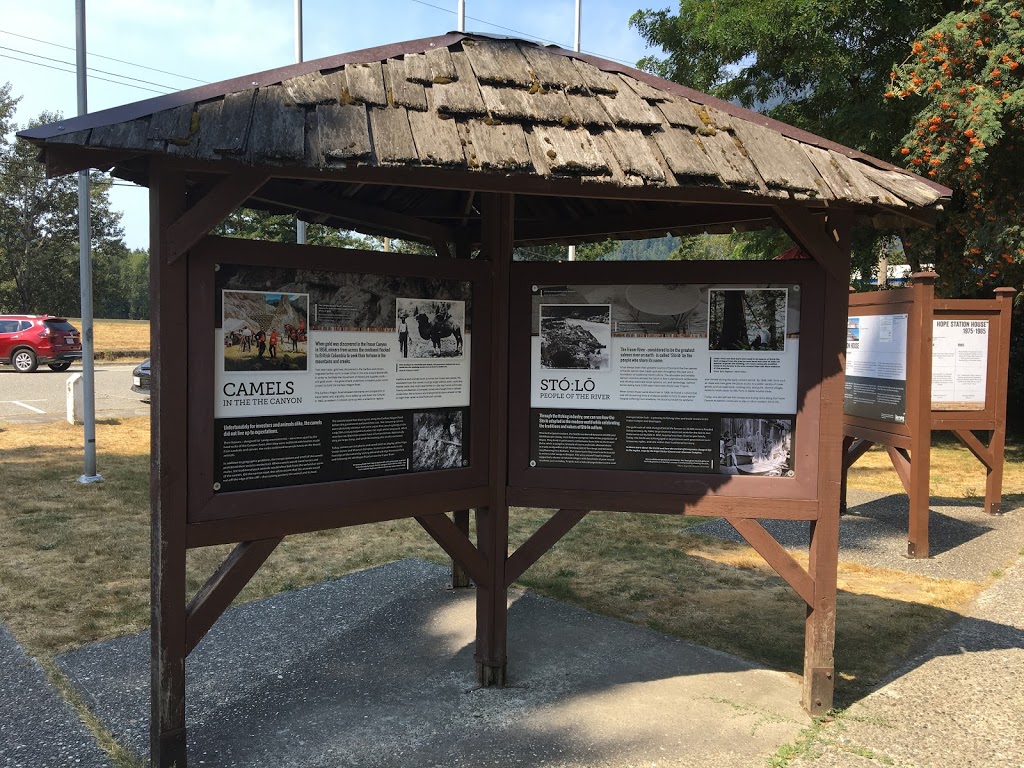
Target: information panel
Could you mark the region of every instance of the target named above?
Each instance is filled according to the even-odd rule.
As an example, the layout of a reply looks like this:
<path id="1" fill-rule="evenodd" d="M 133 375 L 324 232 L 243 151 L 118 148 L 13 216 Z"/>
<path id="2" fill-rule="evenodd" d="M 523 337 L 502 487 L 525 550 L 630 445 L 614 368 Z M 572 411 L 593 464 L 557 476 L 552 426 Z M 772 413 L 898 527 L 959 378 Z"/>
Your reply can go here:
<path id="1" fill-rule="evenodd" d="M 886 314 L 848 317 L 845 393 L 844 411 L 847 415 L 897 423 L 906 423 L 907 340 L 908 314 Z"/>
<path id="2" fill-rule="evenodd" d="M 798 285 L 533 285 L 532 292 L 530 467 L 546 467 L 792 476 L 799 348 L 800 289 Z"/>
<path id="3" fill-rule="evenodd" d="M 458 468 L 468 465 L 472 284 L 455 280 L 221 264 L 216 274 L 214 451 L 215 491 L 222 492 Z"/>
<path id="4" fill-rule="evenodd" d="M 985 406 L 987 379 L 989 333 L 989 320 L 946 319 L 933 321 L 932 388 L 932 398 L 933 408 L 939 410 L 983 410 Z"/>

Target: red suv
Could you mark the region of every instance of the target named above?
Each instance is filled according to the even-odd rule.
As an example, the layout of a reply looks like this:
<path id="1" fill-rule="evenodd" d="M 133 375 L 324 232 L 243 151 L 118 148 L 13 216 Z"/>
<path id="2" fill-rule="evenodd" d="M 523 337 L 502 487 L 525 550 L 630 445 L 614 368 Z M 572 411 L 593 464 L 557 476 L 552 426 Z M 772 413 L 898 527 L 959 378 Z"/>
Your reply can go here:
<path id="1" fill-rule="evenodd" d="M 82 349 L 79 331 L 64 318 L 42 315 L 0 315 L 0 363 L 13 365 L 18 372 L 27 373 L 35 371 L 40 363 L 47 364 L 50 369 L 58 372 L 67 370 L 73 361 L 82 359 Z"/>

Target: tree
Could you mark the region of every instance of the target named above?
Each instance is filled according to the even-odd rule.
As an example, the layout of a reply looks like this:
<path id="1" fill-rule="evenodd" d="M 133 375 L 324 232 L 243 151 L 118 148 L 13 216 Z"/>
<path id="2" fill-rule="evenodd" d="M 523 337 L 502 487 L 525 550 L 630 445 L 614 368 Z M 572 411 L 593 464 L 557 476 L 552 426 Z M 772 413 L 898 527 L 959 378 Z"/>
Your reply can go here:
<path id="1" fill-rule="evenodd" d="M 78 198 L 76 177 L 69 176 L 48 180 L 41 164 L 36 161 L 37 149 L 25 142 L 10 142 L 5 134 L 13 129 L 13 110 L 18 100 L 11 98 L 9 84 L 0 89 L 0 122 L 5 131 L 0 147 L 0 311 L 29 312 L 77 316 L 80 305 L 78 250 Z M 120 214 L 111 209 L 108 196 L 111 181 L 95 171 L 91 176 L 90 217 L 93 250 L 99 252 L 121 242 Z M 43 112 L 31 125 L 53 122 L 62 118 L 59 114 Z"/>
<path id="2" fill-rule="evenodd" d="M 960 11 L 949 14 L 913 42 L 908 57 L 891 72 L 891 86 L 884 95 L 888 100 L 900 102 L 916 110 L 899 152 L 909 166 L 954 189 L 954 200 L 933 238 L 917 237 L 910 251 L 921 250 L 936 264 L 940 291 L 946 295 L 967 296 L 982 294 L 999 285 L 1020 285 L 1024 277 L 1024 208 L 1020 182 L 1024 175 L 1024 77 L 1024 29 L 1021 24 L 1024 4 L 1021 0 L 972 0 Z"/>
<path id="3" fill-rule="evenodd" d="M 514 251 L 514 259 L 522 261 L 565 261 L 568 257 L 568 247 L 563 245 L 552 244 L 517 247 Z M 580 261 L 600 261 L 614 253 L 618 247 L 618 241 L 607 240 L 602 242 L 580 244 L 577 248 L 575 260 Z"/>
<path id="4" fill-rule="evenodd" d="M 760 109 L 781 120 L 883 158 L 891 158 L 908 120 L 908 106 L 897 101 L 882 102 L 877 98 L 887 81 L 893 62 L 902 59 L 906 44 L 949 12 L 959 8 L 959 0 L 773 0 L 680 0 L 677 16 L 666 10 L 637 11 L 629 22 L 649 44 L 663 48 L 666 58 L 646 57 L 639 66 L 658 75 L 752 109 Z"/>
<path id="5" fill-rule="evenodd" d="M 889 82 L 893 62 L 904 58 L 907 43 L 961 5 L 957 0 L 769 0 L 680 0 L 678 15 L 666 10 L 637 11 L 629 22 L 649 44 L 663 48 L 665 57 L 646 57 L 638 65 L 658 75 L 743 106 L 881 158 L 896 161 L 900 140 L 909 126 L 914 108 L 902 100 L 878 98 Z M 867 278 L 877 270 L 878 256 L 893 233 L 858 232 L 853 249 L 853 269 Z M 731 249 L 744 251 L 749 259 L 768 252 L 762 237 L 752 234 L 732 236 Z"/>
<path id="6" fill-rule="evenodd" d="M 296 243 L 296 219 L 290 215 L 272 214 L 264 211 L 243 207 L 236 210 L 213 230 L 213 234 L 231 237 L 277 242 Z M 307 244 L 346 248 L 357 248 L 376 250 L 379 245 L 379 239 L 364 236 L 354 232 L 336 229 L 313 223 L 307 226 Z"/>

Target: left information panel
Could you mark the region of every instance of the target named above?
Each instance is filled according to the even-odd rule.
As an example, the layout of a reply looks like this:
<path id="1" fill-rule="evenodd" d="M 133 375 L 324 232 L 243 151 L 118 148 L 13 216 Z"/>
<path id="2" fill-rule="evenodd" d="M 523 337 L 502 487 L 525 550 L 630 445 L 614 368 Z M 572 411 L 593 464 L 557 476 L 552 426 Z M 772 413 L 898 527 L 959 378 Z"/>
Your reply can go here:
<path id="1" fill-rule="evenodd" d="M 222 264 L 217 272 L 214 326 L 215 364 L 214 491 L 225 492 L 460 468 L 468 465 L 472 299 L 471 283 L 458 280 Z"/>

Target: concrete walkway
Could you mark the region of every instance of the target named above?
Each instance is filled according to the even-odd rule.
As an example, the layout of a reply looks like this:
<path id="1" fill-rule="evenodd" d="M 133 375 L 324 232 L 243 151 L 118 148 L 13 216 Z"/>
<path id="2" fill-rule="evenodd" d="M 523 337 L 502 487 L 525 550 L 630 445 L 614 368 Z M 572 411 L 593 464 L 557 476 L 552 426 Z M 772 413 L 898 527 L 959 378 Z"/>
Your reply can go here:
<path id="1" fill-rule="evenodd" d="M 743 660 L 527 593 L 512 593 L 509 626 L 510 688 L 499 690 L 475 688 L 473 653 L 474 601 L 472 592 L 447 590 L 448 570 L 419 561 L 398 562 L 232 608 L 188 659 L 188 719 L 191 766 L 395 767 L 470 766 L 627 768 L 706 765 L 763 768 L 782 745 L 792 745 L 792 768 L 864 768 L 870 766 L 1024 768 L 1024 519 L 1019 512 L 995 519 L 970 506 L 941 505 L 932 531 L 939 550 L 931 561 L 910 561 L 899 554 L 905 516 L 900 497 L 865 496 L 843 523 L 842 558 L 932 575 L 980 581 L 1013 563 L 926 652 L 896 671 L 889 682 L 827 724 L 815 728 L 799 706 L 799 680 Z M 35 663 L 0 625 L 0 768 L 108 767 L 108 759 Z M 149 640 L 146 634 L 85 646 L 56 660 L 92 711 L 121 744 L 141 757 L 147 752 L 149 711 Z M 783 542 L 803 546 L 803 531 L 782 527 L 775 531 Z"/>
<path id="2" fill-rule="evenodd" d="M 76 714 L 55 689 L 50 686 L 45 672 L 39 664 L 24 652 L 4 626 L 0 623 L 0 768 L 43 768 L 73 766 L 80 768 L 109 768 L 111 764 Z"/>
<path id="3" fill-rule="evenodd" d="M 448 569 L 409 559 L 237 607 L 224 617 L 187 660 L 190 765 L 254 767 L 369 766 L 382 768 L 470 766 L 596 768 L 713 765 L 720 768 L 764 765 L 780 744 L 792 741 L 811 721 L 800 709 L 800 682 L 793 676 L 760 668 L 743 660 L 531 594 L 514 593 L 509 614 L 509 689 L 476 689 L 473 656 L 475 601 L 472 592 L 447 589 Z M 140 755 L 147 749 L 149 636 L 141 635 L 90 645 L 57 660 L 102 722 L 123 745 Z"/>
<path id="4" fill-rule="evenodd" d="M 901 768 L 963 767 L 994 768 L 1021 768 L 1024 764 L 1024 559 L 1020 559 L 1007 575 L 981 594 L 969 612 L 923 654 L 897 672 L 889 683 L 849 708 L 840 719 L 826 726 L 804 746 L 807 753 L 791 764 L 793 768 L 814 768 L 894 766 Z"/>

